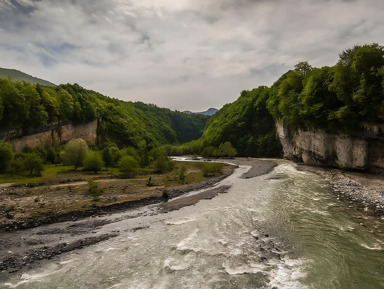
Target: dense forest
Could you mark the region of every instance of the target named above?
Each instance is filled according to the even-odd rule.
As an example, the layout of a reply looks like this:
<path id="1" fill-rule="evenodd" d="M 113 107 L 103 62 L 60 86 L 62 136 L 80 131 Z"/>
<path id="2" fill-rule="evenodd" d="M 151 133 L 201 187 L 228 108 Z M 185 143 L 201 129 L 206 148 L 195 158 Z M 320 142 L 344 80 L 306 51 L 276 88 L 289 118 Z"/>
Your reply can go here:
<path id="1" fill-rule="evenodd" d="M 210 119 L 202 137 L 203 147 L 212 146 L 218 146 L 222 143 L 229 142 L 234 146 L 240 156 L 269 157 L 278 157 L 282 155 L 282 149 L 279 141 L 276 137 L 276 133 L 274 119 L 268 111 L 266 103 L 269 97 L 269 87 L 262 86 L 251 91 L 243 91 L 238 99 L 231 104 L 227 104 L 214 115 Z"/>
<path id="2" fill-rule="evenodd" d="M 341 133 L 358 136 L 366 123 L 384 123 L 384 47 L 377 44 L 370 45 L 356 46 L 341 53 L 337 65 L 330 67 L 314 68 L 306 62 L 300 62 L 294 68 L 283 75 L 269 88 L 264 86 L 248 91 L 243 91 L 240 96 L 235 102 L 226 105 L 210 119 L 200 142 L 202 147 L 213 146 L 229 141 L 241 156 L 282 156 L 281 146 L 275 135 L 275 121 L 282 121 L 293 131 L 298 128 L 305 129 L 323 129 L 330 133 Z"/>
<path id="3" fill-rule="evenodd" d="M 139 102 L 127 102 L 107 97 L 93 91 L 85 89 L 76 84 L 72 85 L 69 84 L 49 87 L 42 86 L 38 84 L 34 85 L 25 81 L 11 82 L 7 79 L 0 79 L 0 128 L 25 127 L 40 127 L 50 123 L 69 121 L 75 123 L 82 123 L 96 119 L 101 118 L 98 134 L 98 144 L 109 143 L 115 143 L 120 147 L 129 146 L 138 147 L 139 143 L 145 140 L 148 149 L 164 144 L 177 144 L 187 142 L 200 137 L 209 117 L 195 114 L 187 114 Z"/>
<path id="4" fill-rule="evenodd" d="M 358 134 L 365 123 L 384 123 L 384 47 L 377 44 L 370 45 L 358 46 L 344 51 L 340 54 L 338 63 L 332 67 L 313 68 L 306 62 L 299 63 L 294 70 L 289 71 L 282 76 L 272 85 L 267 106 L 274 118 L 285 122 L 290 128 L 294 129 L 299 127 L 304 129 L 311 128 L 320 128 L 332 133 L 345 133 L 351 135 Z"/>
<path id="5" fill-rule="evenodd" d="M 98 133 L 98 144 L 116 143 L 119 147 L 131 146 L 138 148 L 142 146 L 144 140 L 148 150 L 163 145 L 169 154 L 202 154 L 206 156 L 233 156 L 278 157 L 282 155 L 282 149 L 279 141 L 276 137 L 275 121 L 284 122 L 291 130 L 319 128 L 331 133 L 359 134 L 365 123 L 384 123 L 384 47 L 377 44 L 370 44 L 347 49 L 340 54 L 338 63 L 331 67 L 314 68 L 306 62 L 300 62 L 294 68 L 283 75 L 270 87 L 262 86 L 249 91 L 243 91 L 236 101 L 225 106 L 210 118 L 202 115 L 181 113 L 139 102 L 133 103 L 110 98 L 93 91 L 85 89 L 76 84 L 47 87 L 22 81 L 14 82 L 4 79 L 0 81 L 0 128 L 35 125 L 39 126 L 58 121 L 84 122 L 102 117 Z"/>

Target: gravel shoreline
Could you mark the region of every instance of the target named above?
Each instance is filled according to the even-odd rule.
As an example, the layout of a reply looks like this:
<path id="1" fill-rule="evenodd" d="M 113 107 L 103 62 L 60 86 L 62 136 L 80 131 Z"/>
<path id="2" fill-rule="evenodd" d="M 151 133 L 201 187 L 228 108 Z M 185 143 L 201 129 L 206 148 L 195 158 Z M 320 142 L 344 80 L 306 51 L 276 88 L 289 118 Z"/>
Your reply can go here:
<path id="1" fill-rule="evenodd" d="M 143 199 L 136 201 L 126 202 L 84 211 L 76 211 L 56 216 L 49 216 L 27 221 L 16 221 L 4 228 L 0 228 L 3 232 L 0 236 L 0 280 L 4 276 L 33 268 L 38 263 L 52 258 L 58 255 L 98 243 L 119 235 L 119 232 L 113 231 L 106 233 L 101 230 L 103 226 L 118 221 L 118 219 L 108 218 L 111 214 L 122 212 L 129 212 L 148 205 L 164 204 L 170 199 L 190 192 L 211 187 L 220 181 L 232 174 L 233 169 L 223 175 L 211 178 L 196 184 L 186 185 L 173 189 L 165 190 L 162 196 Z M 134 231 L 142 228 L 133 228 Z M 158 213 L 162 212 L 159 208 Z"/>
<path id="2" fill-rule="evenodd" d="M 51 219 L 37 220 L 32 224 L 15 224 L 15 232 L 3 232 L 0 236 L 0 280 L 10 274 L 20 273 L 58 255 L 98 243 L 119 235 L 119 231 L 112 230 L 106 231 L 104 226 L 119 221 L 119 217 L 113 218 L 114 214 L 124 213 L 128 215 L 124 218 L 130 218 L 129 213 L 148 205 L 152 208 L 151 214 L 157 215 L 195 204 L 201 200 L 214 198 L 218 194 L 225 193 L 229 190 L 230 186 L 225 186 L 209 189 L 233 173 L 233 170 L 223 175 L 195 184 L 165 190 L 163 196 L 97 208 L 91 211 L 73 212 L 64 216 L 57 216 Z M 355 202 L 361 210 L 379 217 L 384 215 L 384 177 L 375 175 L 353 172 L 347 172 L 328 168 L 316 167 L 298 164 L 296 168 L 317 174 L 329 181 L 340 198 Z M 242 177 L 247 179 L 269 173 L 280 161 L 245 158 L 230 159 L 220 160 L 238 165 L 252 166 Z M 208 189 L 196 194 L 188 195 L 189 192 L 202 190 Z M 143 228 L 138 226 L 130 229 L 134 232 Z M 133 216 L 140 218 L 140 214 Z M 30 229 L 19 230 L 26 227 Z"/>
<path id="3" fill-rule="evenodd" d="M 222 161 L 226 161 L 233 164 L 238 165 L 244 165 L 251 166 L 251 167 L 247 172 L 243 174 L 242 178 L 246 179 L 255 177 L 266 174 L 273 170 L 273 169 L 278 163 L 272 159 L 270 160 L 259 159 L 251 158 L 237 158 L 228 160 L 223 159 L 219 159 Z"/>
<path id="4" fill-rule="evenodd" d="M 74 212 L 61 216 L 35 220 L 31 223 L 15 223 L 13 228 L 7 228 L 15 232 L 3 232 L 0 236 L 0 277 L 22 272 L 33 267 L 37 264 L 61 254 L 85 247 L 119 235 L 119 231 L 112 231 L 106 232 L 104 226 L 119 221 L 119 218 L 111 218 L 112 214 L 121 212 L 128 213 L 147 205 L 154 205 L 152 214 L 161 214 L 187 206 L 193 205 L 204 199 L 210 199 L 221 193 L 226 193 L 230 186 L 223 186 L 206 190 L 191 196 L 183 196 L 189 192 L 196 191 L 212 187 L 233 173 L 233 169 L 222 176 L 211 178 L 199 183 L 166 190 L 161 197 L 151 198 L 99 208 L 90 211 Z M 231 160 L 221 160 L 239 165 L 248 165 L 253 167 L 241 177 L 250 178 L 265 174 L 272 170 L 276 163 L 272 161 L 240 158 Z M 133 231 L 142 229 L 141 227 L 132 228 Z M 181 196 L 183 197 L 171 200 Z"/>
<path id="5" fill-rule="evenodd" d="M 332 186 L 334 191 L 340 199 L 351 201 L 357 204 L 358 208 L 369 214 L 379 217 L 384 216 L 384 176 L 358 172 L 344 171 L 337 169 L 311 166 L 300 164 L 298 164 L 298 170 L 308 171 L 319 175 L 327 180 Z"/>
<path id="6" fill-rule="evenodd" d="M 213 185 L 232 174 L 232 171 L 229 172 L 217 177 L 213 177 L 201 182 L 194 184 L 181 186 L 177 188 L 164 190 L 163 196 L 153 197 L 146 198 L 134 201 L 128 201 L 105 206 L 96 207 L 93 209 L 72 211 L 64 214 L 40 217 L 26 220 L 16 220 L 11 223 L 0 225 L 0 232 L 21 230 L 60 222 L 74 221 L 89 217 L 93 217 L 121 211 L 129 209 L 133 209 L 152 204 L 164 202 L 168 200 L 168 198 L 172 198 L 176 196 L 182 195 L 191 191 L 199 190 L 213 186 Z"/>

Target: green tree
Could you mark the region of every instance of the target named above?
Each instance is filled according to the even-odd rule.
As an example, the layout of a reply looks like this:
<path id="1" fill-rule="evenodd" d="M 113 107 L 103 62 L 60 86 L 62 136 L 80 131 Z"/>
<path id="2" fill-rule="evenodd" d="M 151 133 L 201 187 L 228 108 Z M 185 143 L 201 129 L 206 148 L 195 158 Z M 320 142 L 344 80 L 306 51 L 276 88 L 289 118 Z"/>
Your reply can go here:
<path id="1" fill-rule="evenodd" d="M 187 170 L 188 169 L 186 165 L 185 164 L 183 165 L 179 168 L 178 177 L 180 181 L 184 184 L 186 178 L 186 174 Z"/>
<path id="2" fill-rule="evenodd" d="M 30 176 L 34 176 L 33 175 L 37 176 L 41 176 L 41 172 L 43 171 L 43 160 L 38 154 L 34 153 L 28 153 L 24 155 L 23 165 L 24 169 L 29 171 Z"/>
<path id="3" fill-rule="evenodd" d="M 32 152 L 37 154 L 41 159 L 43 159 L 44 162 L 46 162 L 47 156 L 47 152 L 43 147 L 39 146 L 32 148 Z"/>
<path id="4" fill-rule="evenodd" d="M 47 162 L 53 164 L 57 163 L 57 153 L 53 147 L 49 146 L 46 150 L 46 158 Z"/>
<path id="5" fill-rule="evenodd" d="M 212 162 L 214 163 L 201 163 L 200 165 L 203 175 L 207 177 L 212 176 L 216 174 L 221 174 L 224 167 L 224 164 L 222 163 L 216 163 Z"/>
<path id="6" fill-rule="evenodd" d="M 45 109 L 44 105 L 42 103 L 41 98 L 34 85 L 25 81 L 16 84 L 16 86 L 19 90 L 19 92 L 24 96 L 25 100 L 25 104 L 27 105 L 27 109 L 28 113 L 24 121 L 30 126 L 37 126 L 46 124 L 49 118 L 49 116 Z"/>
<path id="7" fill-rule="evenodd" d="M 136 172 L 139 167 L 139 165 L 135 158 L 132 157 L 132 156 L 124 155 L 119 162 L 118 166 L 120 170 L 125 176 L 130 177 Z"/>
<path id="8" fill-rule="evenodd" d="M 74 103 L 72 95 L 68 93 L 69 92 L 60 87 L 56 87 L 56 91 L 60 106 L 59 108 L 60 118 L 64 120 L 69 120 L 73 118 L 74 112 Z"/>
<path id="9" fill-rule="evenodd" d="M 15 174 L 18 174 L 24 170 L 24 154 L 20 153 L 18 153 L 14 155 L 14 157 L 11 162 L 11 166 L 10 171 Z"/>
<path id="10" fill-rule="evenodd" d="M 171 171 L 174 167 L 174 161 L 173 161 L 169 158 L 165 156 L 160 156 L 155 160 L 154 165 L 155 169 L 157 173 L 163 173 Z"/>
<path id="11" fill-rule="evenodd" d="M 45 109 L 48 114 L 48 118 L 49 122 L 56 122 L 58 119 L 59 115 L 59 111 L 60 105 L 58 99 L 52 95 L 45 89 L 44 89 L 38 84 L 37 83 L 36 88 L 36 89 L 39 94 L 40 95 L 42 104 L 45 108 Z"/>
<path id="12" fill-rule="evenodd" d="M 83 164 L 84 159 L 88 151 L 88 147 L 86 143 L 83 139 L 73 139 L 66 144 L 64 150 L 62 151 L 60 155 L 64 165 L 73 165 L 75 170 L 80 166 L 84 165 Z"/>
<path id="13" fill-rule="evenodd" d="M 113 157 L 113 166 L 116 167 L 118 166 L 118 162 L 120 161 L 121 157 L 121 153 L 119 149 L 115 146 L 114 146 L 110 148 L 111 152 L 111 153 Z"/>
<path id="14" fill-rule="evenodd" d="M 110 147 L 107 147 L 103 149 L 102 154 L 102 158 L 105 164 L 106 169 L 108 169 L 108 167 L 112 166 L 114 162 L 114 160 L 111 149 Z"/>
<path id="15" fill-rule="evenodd" d="M 236 156 L 237 154 L 237 152 L 235 148 L 233 148 L 230 142 L 226 142 L 219 145 L 219 152 L 218 152 L 220 156 L 222 156 L 232 158 Z"/>
<path id="16" fill-rule="evenodd" d="M 141 167 L 145 167 L 149 165 L 150 161 L 149 162 L 149 157 L 147 149 L 147 145 L 145 140 L 143 140 L 139 142 L 138 147 L 138 151 L 140 158 L 140 159 L 139 163 Z"/>
<path id="17" fill-rule="evenodd" d="M 5 127 L 11 125 L 15 125 L 22 124 L 26 118 L 29 114 L 24 96 L 15 86 L 15 85 L 8 80 L 0 79 L 0 98 L 2 99 L 3 107 L 3 117 L 0 126 Z"/>
<path id="18" fill-rule="evenodd" d="M 216 158 L 218 157 L 218 149 L 214 146 L 210 145 L 212 146 L 207 146 L 203 149 L 202 154 L 203 156 L 207 158 L 211 157 Z"/>
<path id="19" fill-rule="evenodd" d="M 313 69 L 313 67 L 306 61 L 302 61 L 304 62 L 300 62 L 294 66 L 296 72 L 299 73 L 304 79 Z"/>
<path id="20" fill-rule="evenodd" d="M 10 166 L 11 162 L 13 158 L 13 154 L 12 147 L 10 144 L 0 141 L 0 173 L 2 173 L 8 170 Z"/>
<path id="21" fill-rule="evenodd" d="M 100 154 L 96 152 L 92 151 L 85 156 L 84 163 L 84 169 L 88 171 L 94 171 L 95 174 L 104 167 L 104 163 Z"/>

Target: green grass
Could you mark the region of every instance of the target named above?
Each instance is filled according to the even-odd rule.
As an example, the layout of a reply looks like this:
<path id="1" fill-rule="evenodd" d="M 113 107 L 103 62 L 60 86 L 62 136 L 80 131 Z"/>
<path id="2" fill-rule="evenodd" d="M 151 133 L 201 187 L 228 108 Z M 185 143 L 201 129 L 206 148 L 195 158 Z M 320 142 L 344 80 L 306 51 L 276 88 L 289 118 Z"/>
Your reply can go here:
<path id="1" fill-rule="evenodd" d="M 44 169 L 42 173 L 42 176 L 38 177 L 31 177 L 26 174 L 0 174 L 0 184 L 9 183 L 17 185 L 26 184 L 32 184 L 37 183 L 48 180 L 58 175 L 66 175 L 66 174 L 70 175 L 75 174 L 90 175 L 94 175 L 94 173 L 89 171 L 83 171 L 81 167 L 75 171 L 73 170 L 73 166 L 53 165 L 44 165 Z M 116 168 L 108 168 L 108 170 L 99 171 L 97 175 L 107 176 L 110 175 L 118 174 L 119 170 Z"/>
<path id="2" fill-rule="evenodd" d="M 165 187 L 169 187 L 177 185 L 181 185 L 182 183 L 178 176 L 179 168 L 184 165 L 186 165 L 188 170 L 185 179 L 184 184 L 198 183 L 204 180 L 209 176 L 220 175 L 225 167 L 229 167 L 232 166 L 222 163 L 213 163 L 191 162 L 177 162 L 172 172 L 168 174 L 162 179 L 162 183 L 164 183 Z M 207 167 L 209 170 L 209 174 L 205 171 Z"/>
<path id="3" fill-rule="evenodd" d="M 52 179 L 53 181 L 56 176 L 61 176 L 70 178 L 70 176 L 79 175 L 84 177 L 89 176 L 100 177 L 120 174 L 119 168 L 108 168 L 108 170 L 102 170 L 95 174 L 90 171 L 83 171 L 83 168 L 79 168 L 75 171 L 73 170 L 73 166 L 53 165 L 44 165 L 44 169 L 41 177 L 30 177 L 25 173 L 20 175 L 14 174 L 0 174 L 0 184 L 9 183 L 17 185 L 26 184 L 36 184 L 42 182 L 46 182 Z M 182 183 L 178 176 L 180 167 L 185 165 L 190 172 L 186 174 L 185 183 L 193 183 L 201 181 L 205 179 L 203 175 L 204 169 L 202 173 L 202 162 L 176 162 L 172 172 L 166 174 L 162 181 L 167 187 L 180 184 Z M 135 177 L 139 178 L 143 178 L 144 175 L 149 175 L 152 171 L 147 169 L 142 169 L 141 173 Z M 218 164 L 207 163 L 203 165 L 208 167 L 217 166 Z M 221 164 L 221 168 L 227 165 Z M 214 171 L 211 175 L 219 172 Z"/>
<path id="4" fill-rule="evenodd" d="M 54 176 L 58 174 L 67 173 L 74 168 L 72 166 L 50 165 L 44 165 L 44 169 L 42 173 L 42 176 L 38 177 L 31 177 L 27 175 L 11 174 L 4 174 L 0 175 L 0 184 L 9 183 L 15 184 L 18 185 L 29 183 L 37 183 L 43 181 L 43 180 Z"/>

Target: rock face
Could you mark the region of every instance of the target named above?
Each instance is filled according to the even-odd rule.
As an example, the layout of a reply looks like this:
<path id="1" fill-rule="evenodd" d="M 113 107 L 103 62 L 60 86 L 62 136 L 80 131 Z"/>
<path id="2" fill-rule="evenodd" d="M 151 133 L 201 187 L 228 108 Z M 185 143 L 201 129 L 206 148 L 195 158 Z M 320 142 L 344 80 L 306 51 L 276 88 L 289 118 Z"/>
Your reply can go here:
<path id="1" fill-rule="evenodd" d="M 21 152 L 24 147 L 35 147 L 39 146 L 43 147 L 46 145 L 58 145 L 69 141 L 75 138 L 82 138 L 90 145 L 96 145 L 97 129 L 99 120 L 95 120 L 90 122 L 82 124 L 76 124 L 76 125 L 69 123 L 64 124 L 60 123 L 52 124 L 37 130 L 36 129 L 24 130 L 20 128 L 13 129 L 0 132 L 0 139 L 13 145 L 13 147 L 15 152 Z"/>
<path id="2" fill-rule="evenodd" d="M 345 168 L 374 171 L 375 172 L 384 170 L 384 125 L 366 125 L 364 131 L 360 138 L 353 138 L 349 136 L 340 134 L 330 134 L 321 129 L 305 130 L 298 130 L 293 133 L 289 131 L 288 127 L 281 122 L 277 122 L 276 125 L 278 135 L 283 147 L 285 158 L 303 162 L 306 164 L 313 164 L 335 166 Z"/>

